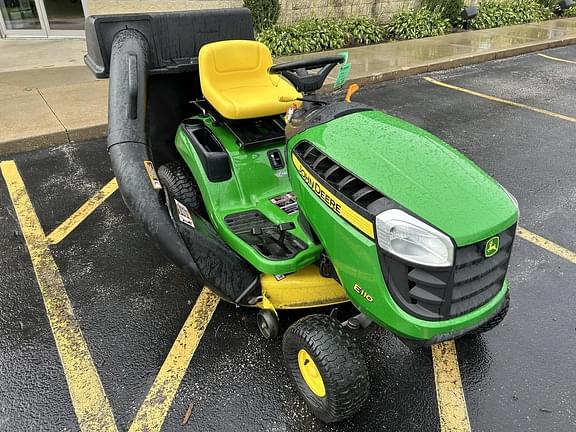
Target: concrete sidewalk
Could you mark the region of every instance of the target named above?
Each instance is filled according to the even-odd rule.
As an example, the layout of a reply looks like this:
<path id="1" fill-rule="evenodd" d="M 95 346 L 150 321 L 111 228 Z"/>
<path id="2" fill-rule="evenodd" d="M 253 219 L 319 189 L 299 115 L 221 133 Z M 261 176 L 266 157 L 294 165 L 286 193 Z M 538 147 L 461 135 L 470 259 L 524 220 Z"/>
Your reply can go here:
<path id="1" fill-rule="evenodd" d="M 35 40 L 31 39 L 21 40 L 0 39 L 0 154 L 5 154 L 36 149 L 76 141 L 105 136 L 107 127 L 107 80 L 96 80 L 84 63 L 83 57 L 86 52 L 86 45 L 84 39 Z"/>
<path id="2" fill-rule="evenodd" d="M 81 40 L 0 40 L 0 151 L 0 155 L 102 137 L 106 134 L 107 111 L 107 80 L 95 80 L 81 59 L 85 53 L 85 42 Z M 349 49 L 352 66 L 351 80 L 363 84 L 486 61 L 554 47 L 576 43 L 576 18 L 551 20 L 546 22 L 479 31 L 457 33 L 431 38 L 389 43 Z M 319 55 L 315 53 L 290 59 Z"/>

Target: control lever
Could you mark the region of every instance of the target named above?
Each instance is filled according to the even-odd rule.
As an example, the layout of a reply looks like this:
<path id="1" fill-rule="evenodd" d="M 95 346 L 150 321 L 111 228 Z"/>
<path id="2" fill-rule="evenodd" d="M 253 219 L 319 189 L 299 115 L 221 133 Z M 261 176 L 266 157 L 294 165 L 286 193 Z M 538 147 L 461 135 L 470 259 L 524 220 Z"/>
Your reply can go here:
<path id="1" fill-rule="evenodd" d="M 294 223 L 290 222 L 288 223 L 284 223 L 277 225 L 277 227 L 280 233 L 280 236 L 278 240 L 278 244 L 283 247 L 284 247 L 284 245 L 286 234 L 287 231 L 295 228 L 295 227 Z"/>
<path id="2" fill-rule="evenodd" d="M 278 99 L 279 101 L 284 103 L 298 101 L 307 102 L 320 105 L 326 105 L 329 103 L 328 102 L 316 99 L 311 98 L 299 97 L 301 98 L 296 98 L 285 96 L 280 96 Z"/>
<path id="3" fill-rule="evenodd" d="M 278 233 L 283 234 L 287 231 L 296 228 L 293 222 L 289 222 L 287 223 L 281 223 L 281 224 L 264 227 L 257 227 L 251 228 L 250 233 L 253 235 L 261 235 L 265 233 Z"/>
<path id="4" fill-rule="evenodd" d="M 284 244 L 286 237 L 286 232 L 290 230 L 295 228 L 294 223 L 290 222 L 287 223 L 283 223 L 276 225 L 271 226 L 262 228 L 263 227 L 257 227 L 251 228 L 250 233 L 255 236 L 260 236 L 264 234 L 271 234 L 280 233 L 279 238 L 276 242 L 278 245 L 285 248 Z"/>

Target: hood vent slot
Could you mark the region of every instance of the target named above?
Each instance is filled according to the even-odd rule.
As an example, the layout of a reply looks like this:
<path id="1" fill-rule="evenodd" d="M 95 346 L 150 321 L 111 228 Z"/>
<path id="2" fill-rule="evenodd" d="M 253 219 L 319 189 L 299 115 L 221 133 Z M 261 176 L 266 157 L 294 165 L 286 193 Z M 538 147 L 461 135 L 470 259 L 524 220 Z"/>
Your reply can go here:
<path id="1" fill-rule="evenodd" d="M 317 177 L 322 179 L 334 189 L 339 192 L 351 201 L 370 213 L 369 206 L 378 200 L 384 197 L 381 193 L 375 190 L 353 174 L 335 162 L 309 142 L 303 141 L 294 148 L 294 151 L 304 163 L 309 171 L 313 172 Z"/>

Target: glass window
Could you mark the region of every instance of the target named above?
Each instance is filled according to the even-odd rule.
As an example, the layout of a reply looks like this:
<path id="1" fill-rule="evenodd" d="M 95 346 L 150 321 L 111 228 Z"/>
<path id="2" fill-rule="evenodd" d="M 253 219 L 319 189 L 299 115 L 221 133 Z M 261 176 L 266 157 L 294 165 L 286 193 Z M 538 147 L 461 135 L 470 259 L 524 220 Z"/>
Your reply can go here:
<path id="1" fill-rule="evenodd" d="M 81 0 L 44 0 L 44 5 L 51 30 L 84 30 L 84 15 Z"/>
<path id="2" fill-rule="evenodd" d="M 34 0 L 0 0 L 0 8 L 7 30 L 41 29 L 40 21 Z"/>

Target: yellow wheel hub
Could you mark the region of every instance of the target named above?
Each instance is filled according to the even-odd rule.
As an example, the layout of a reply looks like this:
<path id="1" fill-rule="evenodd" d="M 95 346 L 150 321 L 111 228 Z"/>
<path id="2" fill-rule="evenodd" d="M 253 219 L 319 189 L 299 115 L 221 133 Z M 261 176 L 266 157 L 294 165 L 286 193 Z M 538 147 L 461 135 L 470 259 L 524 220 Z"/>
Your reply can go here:
<path id="1" fill-rule="evenodd" d="M 298 363 L 301 374 L 310 390 L 318 397 L 326 397 L 326 392 L 323 380 L 315 363 L 311 357 L 305 349 L 301 349 L 298 354 Z"/>

